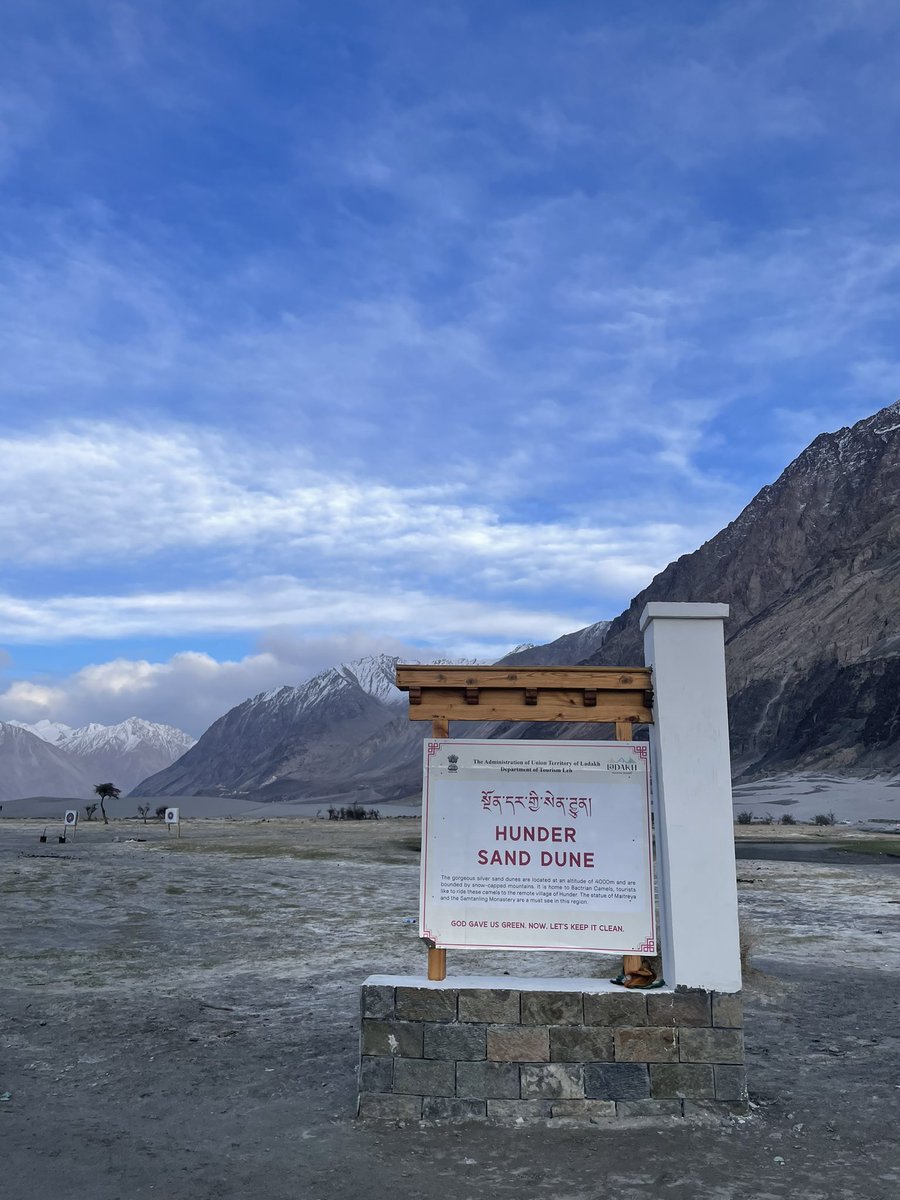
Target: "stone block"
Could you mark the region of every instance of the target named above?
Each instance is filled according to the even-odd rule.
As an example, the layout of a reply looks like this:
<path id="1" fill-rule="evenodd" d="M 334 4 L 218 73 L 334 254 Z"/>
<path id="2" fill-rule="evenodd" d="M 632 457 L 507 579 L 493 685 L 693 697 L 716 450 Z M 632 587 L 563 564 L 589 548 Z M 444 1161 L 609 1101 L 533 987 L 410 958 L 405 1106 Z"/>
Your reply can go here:
<path id="1" fill-rule="evenodd" d="M 487 1114 L 489 1120 L 504 1124 L 519 1124 L 548 1119 L 551 1115 L 551 1101 L 542 1099 L 519 1100 L 511 1099 L 487 1099 Z"/>
<path id="2" fill-rule="evenodd" d="M 616 1106 L 618 1118 L 637 1117 L 681 1117 L 683 1113 L 683 1106 L 684 1102 L 678 1099 L 644 1099 L 628 1101 L 617 1101 Z"/>
<path id="3" fill-rule="evenodd" d="M 515 1099 L 520 1097 L 519 1068 L 516 1064 L 485 1061 L 487 1062 L 459 1062 L 456 1066 L 456 1093 L 460 1098 L 479 1099 Z"/>
<path id="4" fill-rule="evenodd" d="M 423 1057 L 427 1059 L 459 1060 L 477 1060 L 486 1058 L 486 1030 L 484 1025 L 470 1024 L 426 1023 L 424 1027 L 424 1040 Z"/>
<path id="5" fill-rule="evenodd" d="M 584 1098 L 584 1077 L 582 1064 L 558 1063 L 522 1065 L 520 1069 L 521 1095 L 522 1099 L 573 1099 Z"/>
<path id="6" fill-rule="evenodd" d="M 389 1057 L 379 1057 L 363 1056 L 360 1061 L 359 1078 L 359 1091 L 364 1092 L 382 1092 L 386 1093 L 392 1091 L 393 1059 Z"/>
<path id="7" fill-rule="evenodd" d="M 715 1098 L 715 1090 L 712 1066 L 704 1064 L 661 1064 L 657 1063 L 650 1066 L 651 1093 L 652 1098 L 709 1099 Z"/>
<path id="8" fill-rule="evenodd" d="M 726 1029 L 681 1029 L 680 1034 L 680 1057 L 682 1062 L 715 1063 L 742 1065 L 744 1060 L 742 1034 L 740 1030 Z"/>
<path id="9" fill-rule="evenodd" d="M 715 1065 L 713 1069 L 715 1086 L 715 1098 L 721 1101 L 738 1102 L 747 1100 L 746 1074 L 744 1067 L 735 1065 Z"/>
<path id="10" fill-rule="evenodd" d="M 468 1121 L 484 1121 L 487 1115 L 486 1108 L 486 1101 L 455 1098 L 456 1097 L 425 1097 L 422 1106 L 422 1118 L 426 1120 L 461 1122 Z"/>
<path id="11" fill-rule="evenodd" d="M 405 987 L 397 987 L 395 994 L 395 1014 L 398 1019 L 417 1021 L 452 1021 L 456 1020 L 457 1002 L 457 989 L 436 989 Z"/>
<path id="12" fill-rule="evenodd" d="M 361 1018 L 389 1019 L 394 1016 L 394 987 L 387 985 L 363 985 L 361 992 Z"/>
<path id="13" fill-rule="evenodd" d="M 421 1096 L 369 1093 L 362 1093 L 359 1098 L 358 1114 L 362 1118 L 381 1120 L 420 1120 L 422 1111 L 422 1100 Z"/>
<path id="14" fill-rule="evenodd" d="M 361 1032 L 361 1053 L 365 1056 L 397 1056 L 405 1058 L 421 1058 L 423 1051 L 423 1026 L 418 1023 L 395 1021 L 363 1020 Z"/>
<path id="15" fill-rule="evenodd" d="M 711 994 L 705 991 L 694 990 L 669 994 L 647 995 L 648 1022 L 652 1026 L 675 1027 L 681 1026 L 698 1027 L 709 1027 L 711 1023 Z"/>
<path id="16" fill-rule="evenodd" d="M 453 1096 L 455 1092 L 456 1072 L 456 1063 L 434 1060 L 397 1058 L 394 1063 L 393 1088 L 395 1093 L 423 1096 Z"/>
<path id="17" fill-rule="evenodd" d="M 721 1028 L 741 1028 L 743 1024 L 742 995 L 738 993 L 714 993 L 712 999 L 712 1025 Z"/>
<path id="18" fill-rule="evenodd" d="M 549 1029 L 544 1026 L 492 1025 L 487 1028 L 487 1057 L 492 1060 L 506 1062 L 547 1062 L 550 1057 Z"/>
<path id="19" fill-rule="evenodd" d="M 559 1026 L 550 1028 L 550 1061 L 566 1062 L 613 1061 L 614 1055 L 614 1033 L 612 1028 L 597 1026 Z"/>
<path id="20" fill-rule="evenodd" d="M 615 1045 L 615 1058 L 617 1062 L 678 1062 L 678 1031 L 671 1028 L 646 1027 L 634 1029 L 618 1028 L 614 1031 Z M 701 1034 L 711 1032 L 710 1030 L 700 1030 Z"/>
<path id="21" fill-rule="evenodd" d="M 559 1118 L 577 1120 L 585 1122 L 598 1121 L 605 1118 L 614 1118 L 616 1114 L 616 1101 L 606 1100 L 571 1099 L 552 1102 L 551 1117 L 555 1119 Z"/>
<path id="22" fill-rule="evenodd" d="M 635 991 L 623 991 L 618 993 L 585 994 L 583 999 L 584 1013 L 584 1024 L 589 1025 L 637 1027 L 647 1025 L 647 998 L 645 994 Z"/>
<path id="23" fill-rule="evenodd" d="M 585 1098 L 607 1100 L 632 1100 L 650 1097 L 650 1083 L 648 1067 L 642 1063 L 586 1064 L 584 1068 Z"/>
<path id="24" fill-rule="evenodd" d="M 582 994 L 578 992 L 558 992 L 526 991 L 521 994 L 521 1021 L 523 1025 L 583 1025 L 583 1013 Z"/>
<path id="25" fill-rule="evenodd" d="M 472 1022 L 490 1024 L 514 1024 L 520 1021 L 520 995 L 518 991 L 495 989 L 460 989 L 458 997 L 458 1021 L 463 1022 Z"/>

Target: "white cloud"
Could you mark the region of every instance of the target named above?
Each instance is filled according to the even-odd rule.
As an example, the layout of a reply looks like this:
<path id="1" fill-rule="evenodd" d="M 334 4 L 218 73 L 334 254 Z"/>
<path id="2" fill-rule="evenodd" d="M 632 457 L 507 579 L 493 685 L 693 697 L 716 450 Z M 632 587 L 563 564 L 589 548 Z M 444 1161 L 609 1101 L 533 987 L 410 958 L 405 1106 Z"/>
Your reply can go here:
<path id="1" fill-rule="evenodd" d="M 563 610 L 520 607 L 513 604 L 453 597 L 412 589 L 382 590 L 371 592 L 349 586 L 328 588 L 285 577 L 264 577 L 246 584 L 122 595 L 67 596 L 23 601 L 0 597 L 0 625 L 6 632 L 7 643 L 156 636 L 229 633 L 290 628 L 303 635 L 317 638 L 337 636 L 355 637 L 375 629 L 394 639 L 415 639 L 437 646 L 453 645 L 461 641 L 503 645 L 545 635 L 548 640 L 597 618 L 591 614 L 575 620 Z"/>
<path id="2" fill-rule="evenodd" d="M 285 666 L 273 654 L 259 653 L 235 662 L 219 662 L 204 653 L 185 652 L 163 662 L 118 659 L 86 667 L 47 686 L 15 681 L 0 696 L 0 720 L 21 720 L 29 723 L 44 718 L 78 726 L 94 721 L 111 725 L 134 715 L 182 728 L 196 736 L 229 708 L 261 690 L 294 681 Z"/>
<path id="3" fill-rule="evenodd" d="M 45 718 L 78 727 L 92 721 L 111 724 L 133 716 L 176 726 L 198 737 L 214 720 L 249 697 L 284 684 L 296 686 L 327 667 L 377 653 L 396 654 L 405 661 L 427 661 L 448 656 L 389 637 L 374 637 L 361 633 L 305 639 L 292 630 L 276 629 L 264 635 L 256 652 L 235 661 L 220 661 L 205 653 L 183 652 L 158 662 L 120 658 L 88 665 L 50 683 L 15 681 L 0 693 L 0 720 L 18 720 L 30 723 Z M 511 647 L 500 640 L 493 644 L 482 642 L 477 649 L 490 661 Z M 472 648 L 461 641 L 451 657 L 473 658 Z"/>
<path id="4" fill-rule="evenodd" d="M 140 576 L 150 556 L 196 549 L 221 559 L 238 551 L 262 573 L 275 574 L 301 560 L 305 579 L 318 579 L 321 593 L 338 593 L 351 604 L 369 605 L 372 587 L 392 589 L 395 578 L 434 576 L 446 581 L 434 590 L 485 589 L 519 589 L 620 595 L 633 590 L 671 558 L 715 530 L 715 519 L 690 525 L 618 516 L 615 522 L 515 520 L 496 507 L 469 501 L 462 486 L 398 487 L 326 473 L 299 462 L 288 468 L 271 454 L 240 448 L 210 433 L 174 428 L 158 431 L 108 424 L 57 427 L 47 432 L 0 436 L 0 456 L 8 465 L 0 484 L 0 555 L 18 566 L 127 564 Z M 170 607 L 163 598 L 144 596 L 138 601 L 113 597 L 101 606 L 107 612 Z M 72 614 L 97 601 L 59 598 L 59 608 Z M 17 602 L 6 599 L 7 628 L 17 627 Z M 181 611 L 194 606 L 187 592 L 179 592 Z"/>

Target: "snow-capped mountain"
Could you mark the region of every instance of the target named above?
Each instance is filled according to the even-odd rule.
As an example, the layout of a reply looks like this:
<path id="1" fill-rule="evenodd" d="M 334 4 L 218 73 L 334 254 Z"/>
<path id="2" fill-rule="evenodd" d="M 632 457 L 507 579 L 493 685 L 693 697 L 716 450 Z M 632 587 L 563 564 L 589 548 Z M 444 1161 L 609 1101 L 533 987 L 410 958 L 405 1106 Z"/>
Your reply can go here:
<path id="1" fill-rule="evenodd" d="M 6 723 L 24 729 L 52 745 L 58 745 L 75 732 L 74 728 L 65 724 L 44 719 L 32 724 L 13 720 Z"/>
<path id="2" fill-rule="evenodd" d="M 127 791 L 143 778 L 169 765 L 194 745 L 195 740 L 182 731 L 169 726 L 134 717 L 110 726 L 94 723 L 78 728 L 44 720 L 31 725 L 20 722 L 8 723 L 40 739 L 57 750 L 77 768 L 86 782 L 90 783 L 89 793 L 94 783 L 112 781 L 123 791 Z M 30 787 L 26 794 L 49 794 L 45 788 Z"/>
<path id="3" fill-rule="evenodd" d="M 0 722 L 0 802 L 33 795 L 44 795 L 74 797 L 91 795 L 92 784 L 81 765 L 52 744 L 17 724 L 9 722 Z"/>
<path id="4" fill-rule="evenodd" d="M 364 787 L 378 791 L 380 782 L 372 776 L 371 756 L 384 753 L 383 731 L 402 715 L 402 695 L 393 684 L 397 657 L 379 654 L 327 669 L 300 686 L 284 686 L 259 694 L 232 709 L 205 731 L 198 743 L 169 768 L 143 780 L 132 792 L 134 796 L 258 792 L 273 799 L 300 796 L 335 795 Z"/>

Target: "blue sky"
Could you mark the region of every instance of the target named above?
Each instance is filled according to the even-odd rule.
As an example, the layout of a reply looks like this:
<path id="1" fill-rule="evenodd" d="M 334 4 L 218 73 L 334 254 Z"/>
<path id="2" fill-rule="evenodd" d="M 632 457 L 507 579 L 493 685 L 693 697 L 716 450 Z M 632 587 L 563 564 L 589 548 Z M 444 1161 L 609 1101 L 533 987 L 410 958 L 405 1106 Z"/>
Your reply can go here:
<path id="1" fill-rule="evenodd" d="M 370 650 L 492 658 L 519 641 L 542 641 L 620 611 L 657 571 L 719 530 L 818 433 L 848 424 L 896 399 L 900 218 L 898 153 L 900 10 L 888 0 L 591 3 L 556 0 L 401 2 L 5 0 L 0 41 L 0 490 L 0 719 L 118 720 L 134 713 L 199 731 L 244 696 Z"/>

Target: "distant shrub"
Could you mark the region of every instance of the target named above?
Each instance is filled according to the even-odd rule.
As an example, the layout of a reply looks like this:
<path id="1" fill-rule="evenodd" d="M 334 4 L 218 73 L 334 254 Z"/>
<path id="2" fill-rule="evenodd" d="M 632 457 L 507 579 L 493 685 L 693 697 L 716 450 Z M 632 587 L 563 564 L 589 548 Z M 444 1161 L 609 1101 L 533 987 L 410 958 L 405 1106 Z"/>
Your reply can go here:
<path id="1" fill-rule="evenodd" d="M 349 806 L 338 808 L 332 806 L 327 810 L 328 820 L 366 820 L 371 819 L 378 820 L 380 816 L 380 811 L 376 809 L 365 809 L 360 803 L 355 802 Z"/>
<path id="2" fill-rule="evenodd" d="M 155 808 L 155 816 L 157 820 L 163 820 L 165 816 L 167 810 L 167 806 L 162 805 Z"/>
<path id="3" fill-rule="evenodd" d="M 771 825 L 774 819 L 772 813 L 767 813 L 760 819 L 760 823 L 767 825 Z"/>
<path id="4" fill-rule="evenodd" d="M 780 825 L 795 825 L 796 823 L 795 818 L 790 814 L 784 814 L 780 819 Z"/>
<path id="5" fill-rule="evenodd" d="M 830 826 L 835 824 L 836 822 L 835 814 L 833 812 L 828 814 L 817 814 L 814 818 L 814 824 L 818 826 Z"/>
<path id="6" fill-rule="evenodd" d="M 751 825 L 754 819 L 752 811 L 745 810 L 737 813 L 737 823 L 740 825 Z"/>

